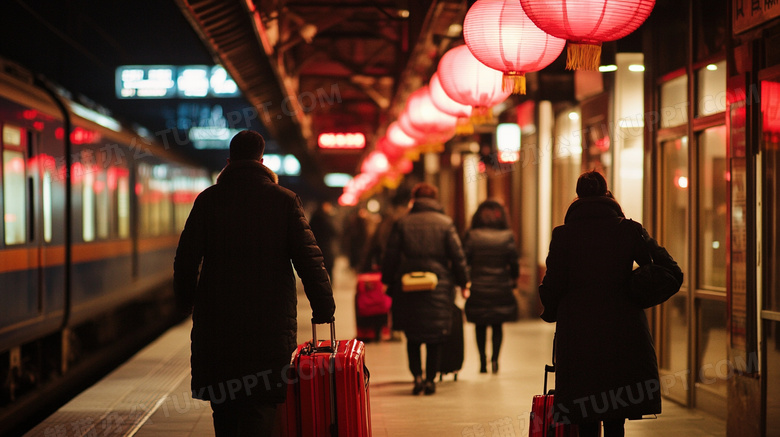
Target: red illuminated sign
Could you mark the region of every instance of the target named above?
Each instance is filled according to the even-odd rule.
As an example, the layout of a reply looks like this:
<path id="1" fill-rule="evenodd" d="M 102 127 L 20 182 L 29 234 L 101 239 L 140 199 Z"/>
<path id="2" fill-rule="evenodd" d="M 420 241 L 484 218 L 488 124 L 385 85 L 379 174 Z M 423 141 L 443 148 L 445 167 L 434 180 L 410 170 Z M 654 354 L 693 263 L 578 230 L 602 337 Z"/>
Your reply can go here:
<path id="1" fill-rule="evenodd" d="M 364 149 L 366 142 L 364 134 L 360 133 L 321 133 L 318 138 L 318 144 L 320 148 L 327 149 Z"/>

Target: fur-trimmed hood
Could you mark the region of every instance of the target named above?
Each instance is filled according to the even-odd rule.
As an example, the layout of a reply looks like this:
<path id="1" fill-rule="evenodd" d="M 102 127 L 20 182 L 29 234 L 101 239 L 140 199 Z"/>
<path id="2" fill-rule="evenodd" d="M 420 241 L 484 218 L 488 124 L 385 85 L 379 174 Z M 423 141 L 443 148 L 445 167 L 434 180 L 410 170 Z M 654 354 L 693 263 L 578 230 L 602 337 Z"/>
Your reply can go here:
<path id="1" fill-rule="evenodd" d="M 273 182 L 278 184 L 278 175 L 273 172 L 270 168 L 257 161 L 251 160 L 242 160 L 238 161 L 234 161 L 227 165 L 220 173 L 217 178 L 217 183 L 235 179 L 250 179 L 260 177 L 264 177 L 269 179 Z"/>

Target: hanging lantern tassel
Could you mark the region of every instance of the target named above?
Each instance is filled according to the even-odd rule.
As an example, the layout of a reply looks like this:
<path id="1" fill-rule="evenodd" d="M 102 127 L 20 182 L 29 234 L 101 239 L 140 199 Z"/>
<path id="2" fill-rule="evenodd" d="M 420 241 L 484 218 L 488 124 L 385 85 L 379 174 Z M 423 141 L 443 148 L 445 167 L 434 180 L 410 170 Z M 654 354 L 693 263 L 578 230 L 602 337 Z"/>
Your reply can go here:
<path id="1" fill-rule="evenodd" d="M 464 136 L 472 135 L 474 132 L 474 128 L 469 118 L 463 117 L 459 117 L 456 126 L 455 135 Z"/>
<path id="2" fill-rule="evenodd" d="M 515 94 L 526 95 L 526 80 L 525 73 L 513 71 L 503 73 L 502 91 L 505 92 L 509 91 Z"/>
<path id="3" fill-rule="evenodd" d="M 566 69 L 571 70 L 588 70 L 593 71 L 598 70 L 600 61 L 601 47 L 601 43 L 596 44 L 588 43 L 578 43 L 568 42 L 567 47 L 567 60 Z"/>
<path id="4" fill-rule="evenodd" d="M 470 120 L 473 125 L 480 125 L 485 124 L 492 121 L 493 116 L 492 111 L 490 107 L 482 106 L 473 106 L 471 115 Z"/>

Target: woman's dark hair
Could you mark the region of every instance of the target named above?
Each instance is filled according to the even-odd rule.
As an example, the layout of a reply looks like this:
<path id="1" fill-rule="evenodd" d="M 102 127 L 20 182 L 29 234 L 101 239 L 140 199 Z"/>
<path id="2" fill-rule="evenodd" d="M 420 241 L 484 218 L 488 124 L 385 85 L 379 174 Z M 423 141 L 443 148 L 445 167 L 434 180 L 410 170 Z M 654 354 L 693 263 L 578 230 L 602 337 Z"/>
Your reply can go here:
<path id="1" fill-rule="evenodd" d="M 577 181 L 576 188 L 576 193 L 579 198 L 602 196 L 607 196 L 608 191 L 607 187 L 607 183 L 603 175 L 596 170 L 592 170 L 581 174 Z"/>
<path id="2" fill-rule="evenodd" d="M 413 199 L 422 198 L 438 199 L 438 189 L 433 185 L 425 182 L 421 182 L 417 184 L 412 188 L 411 195 Z"/>
<path id="3" fill-rule="evenodd" d="M 471 221 L 471 228 L 483 228 L 508 229 L 508 224 L 507 215 L 502 204 L 493 200 L 486 200 L 479 205 Z"/>

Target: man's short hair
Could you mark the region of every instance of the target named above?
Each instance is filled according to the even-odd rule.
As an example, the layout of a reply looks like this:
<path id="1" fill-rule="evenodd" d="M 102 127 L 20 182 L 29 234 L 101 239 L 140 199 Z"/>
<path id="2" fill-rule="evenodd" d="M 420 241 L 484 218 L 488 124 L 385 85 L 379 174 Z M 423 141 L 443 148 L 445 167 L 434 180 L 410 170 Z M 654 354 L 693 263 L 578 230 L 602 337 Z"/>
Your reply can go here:
<path id="1" fill-rule="evenodd" d="M 261 159 L 264 153 L 265 141 L 261 134 L 257 132 L 249 130 L 243 130 L 235 135 L 230 142 L 229 149 L 229 157 L 231 161 L 248 160 L 257 160 Z"/>
<path id="2" fill-rule="evenodd" d="M 438 189 L 434 185 L 424 182 L 422 182 L 415 185 L 412 189 L 412 199 L 425 198 L 438 199 Z"/>

